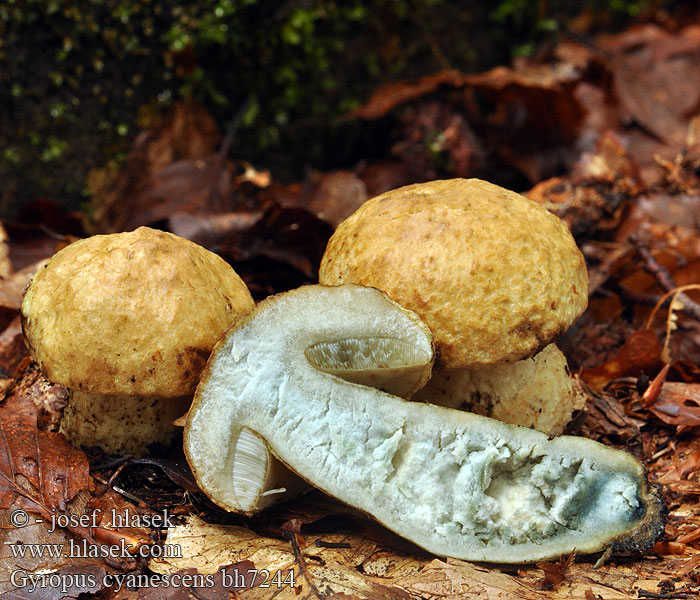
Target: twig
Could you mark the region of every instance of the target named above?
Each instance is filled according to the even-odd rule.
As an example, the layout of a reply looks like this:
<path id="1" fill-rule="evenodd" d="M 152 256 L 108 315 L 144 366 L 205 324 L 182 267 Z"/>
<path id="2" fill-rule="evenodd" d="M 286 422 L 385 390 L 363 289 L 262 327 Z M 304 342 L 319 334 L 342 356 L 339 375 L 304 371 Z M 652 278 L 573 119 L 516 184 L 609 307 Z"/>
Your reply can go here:
<path id="1" fill-rule="evenodd" d="M 119 466 L 131 460 L 131 456 L 122 456 L 91 466 L 90 469 L 93 472 L 99 472 L 108 470 Z"/>
<path id="2" fill-rule="evenodd" d="M 144 500 L 119 487 L 113 485 L 109 485 L 108 482 L 104 479 L 93 474 L 93 478 L 107 487 L 112 489 L 121 495 L 129 499 L 138 504 L 146 504 Z"/>
<path id="3" fill-rule="evenodd" d="M 679 599 L 677 600 L 688 599 L 696 596 L 680 592 L 660 593 L 639 589 L 638 592 L 638 597 L 641 598 L 666 599 L 670 600 Z"/>
<path id="4" fill-rule="evenodd" d="M 641 240 L 637 234 L 631 234 L 628 239 L 634 246 L 644 264 L 644 269 L 656 279 L 659 284 L 665 291 L 670 292 L 678 288 L 678 287 L 669 271 L 664 267 L 658 263 L 649 250 Z M 683 312 L 700 322 L 700 305 L 695 302 L 685 294 L 681 293 L 677 298 L 683 305 Z"/>
<path id="5" fill-rule="evenodd" d="M 128 463 L 128 461 L 124 461 L 121 465 L 119 465 L 112 475 L 110 477 L 106 485 L 109 487 L 112 487 L 114 481 Z"/>
<path id="6" fill-rule="evenodd" d="M 313 592 L 319 600 L 324 600 L 325 596 L 316 586 L 312 579 L 302 555 L 296 539 L 296 535 L 294 531 L 283 531 L 282 535 L 290 541 L 296 561 L 303 575 Z"/>
<path id="7" fill-rule="evenodd" d="M 342 549 L 351 548 L 350 544 L 346 542 L 331 542 L 325 541 L 319 538 L 315 540 L 315 546 L 318 547 L 331 548 Z"/>

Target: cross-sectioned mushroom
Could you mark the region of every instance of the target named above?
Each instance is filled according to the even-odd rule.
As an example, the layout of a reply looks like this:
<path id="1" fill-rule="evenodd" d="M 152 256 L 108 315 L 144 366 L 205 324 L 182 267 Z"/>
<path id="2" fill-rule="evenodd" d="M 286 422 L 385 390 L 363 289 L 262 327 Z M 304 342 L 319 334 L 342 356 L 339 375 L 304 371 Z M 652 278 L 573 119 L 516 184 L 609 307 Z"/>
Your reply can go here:
<path id="1" fill-rule="evenodd" d="M 540 205 L 520 195 L 490 183 L 475 179 L 453 179 L 410 185 L 370 199 L 339 226 L 329 242 L 320 267 L 319 283 L 330 285 L 353 283 L 379 288 L 401 305 L 418 313 L 432 331 L 437 351 L 434 380 L 415 398 L 455 406 L 466 406 L 517 425 L 532 426 L 547 433 L 560 434 L 574 409 L 574 394 L 563 356 L 552 344 L 587 307 L 587 273 L 584 259 L 566 225 Z"/>
<path id="2" fill-rule="evenodd" d="M 566 436 L 550 439 L 543 433 L 474 414 L 406 400 L 320 370 L 315 350 L 321 343 L 336 363 L 343 363 L 348 348 L 366 358 L 369 365 L 382 364 L 393 369 L 421 364 L 428 369 L 432 360 L 431 335 L 415 314 L 398 305 L 376 289 L 347 285 L 337 287 L 309 286 L 266 299 L 222 340 L 213 351 L 196 392 L 184 434 L 185 453 L 200 486 L 214 502 L 228 510 L 246 512 L 246 502 L 266 486 L 270 453 L 311 484 L 376 518 L 393 531 L 435 554 L 470 560 L 502 562 L 533 562 L 572 552 L 647 550 L 663 530 L 663 505 L 655 489 L 648 485 L 643 467 L 633 456 L 587 439 Z"/>
<path id="3" fill-rule="evenodd" d="M 169 233 L 142 227 L 132 232 L 95 236 L 72 243 L 52 257 L 33 279 L 25 294 L 21 310 L 25 340 L 31 354 L 49 380 L 67 386 L 72 392 L 60 428 L 74 446 L 99 446 L 107 453 L 143 455 L 150 443 L 169 444 L 178 431 L 170 422 L 187 410 L 199 377 L 214 344 L 225 331 L 255 306 L 245 283 L 224 260 L 200 246 Z"/>

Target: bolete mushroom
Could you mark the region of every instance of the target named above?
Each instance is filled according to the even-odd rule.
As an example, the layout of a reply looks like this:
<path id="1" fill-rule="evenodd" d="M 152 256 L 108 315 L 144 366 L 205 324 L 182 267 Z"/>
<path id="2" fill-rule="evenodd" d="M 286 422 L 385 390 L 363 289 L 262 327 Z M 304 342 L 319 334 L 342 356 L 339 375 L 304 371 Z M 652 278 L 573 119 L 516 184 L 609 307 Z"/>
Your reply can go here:
<path id="1" fill-rule="evenodd" d="M 514 192 L 477 179 L 454 179 L 407 186 L 370 199 L 339 226 L 329 242 L 320 267 L 320 283 L 330 285 L 353 283 L 380 288 L 401 305 L 418 313 L 433 333 L 437 354 L 434 377 L 415 398 L 454 407 L 460 406 L 519 425 L 532 426 L 549 434 L 560 434 L 575 408 L 573 390 L 563 354 L 552 344 L 587 307 L 587 273 L 584 260 L 565 224 L 542 206 Z"/>
<path id="2" fill-rule="evenodd" d="M 55 254 L 35 276 L 25 294 L 21 309 L 25 342 L 47 379 L 70 388 L 71 394 L 60 428 L 74 446 L 100 446 L 106 453 L 143 455 L 151 443 L 169 444 L 178 431 L 170 422 L 187 410 L 201 372 L 214 344 L 224 332 L 255 306 L 245 283 L 222 258 L 187 240 L 165 232 L 142 227 L 132 232 L 95 236 L 75 242 Z"/>
<path id="3" fill-rule="evenodd" d="M 269 476 L 268 449 L 283 463 L 318 488 L 367 513 L 398 534 L 433 553 L 462 559 L 512 563 L 543 560 L 572 552 L 647 550 L 663 530 L 663 505 L 655 489 L 648 485 L 642 465 L 628 453 L 610 448 L 588 439 L 564 436 L 550 439 L 543 433 L 470 413 L 402 399 L 343 379 L 318 367 L 319 346 L 329 365 L 346 363 L 349 350 L 366 358 L 367 363 L 399 369 L 404 363 L 414 374 L 422 364 L 423 379 L 432 361 L 431 335 L 415 314 L 401 307 L 376 289 L 347 285 L 337 287 L 309 286 L 264 300 L 214 348 L 197 390 L 184 432 L 184 451 L 200 486 L 223 509 L 238 511 L 265 486 Z"/>

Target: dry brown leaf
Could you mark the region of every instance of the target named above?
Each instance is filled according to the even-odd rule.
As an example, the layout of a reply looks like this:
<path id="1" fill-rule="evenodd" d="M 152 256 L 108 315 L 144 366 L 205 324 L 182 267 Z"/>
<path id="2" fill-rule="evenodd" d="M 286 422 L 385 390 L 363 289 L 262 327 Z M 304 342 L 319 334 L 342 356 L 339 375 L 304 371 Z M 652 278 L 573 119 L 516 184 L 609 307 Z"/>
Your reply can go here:
<path id="1" fill-rule="evenodd" d="M 471 176 L 484 166 L 499 162 L 521 172 L 533 183 L 569 164 L 574 154 L 567 146 L 578 137 L 585 113 L 574 92 L 582 73 L 567 61 L 544 65 L 519 60 L 513 68 L 497 67 L 484 73 L 467 75 L 452 71 L 444 71 L 412 81 L 387 84 L 375 92 L 365 105 L 353 112 L 352 116 L 367 119 L 376 119 L 397 107 L 410 102 L 415 108 L 406 110 L 402 117 L 401 141 L 393 150 L 410 166 L 413 182 L 444 176 L 446 172 L 453 176 Z M 434 100 L 427 96 L 434 95 L 443 87 L 460 91 L 456 98 Z M 444 154 L 441 165 L 429 157 L 430 150 Z M 481 149 L 488 148 L 488 157 Z"/>
<path id="2" fill-rule="evenodd" d="M 28 358 L 24 358 L 15 371 L 16 381 L 12 392 L 14 397 L 31 400 L 37 410 L 37 426 L 39 430 L 47 432 L 58 432 L 59 423 L 68 400 L 69 392 L 67 388 L 61 385 L 49 382 L 41 373 L 37 364 L 33 362 Z"/>
<path id="3" fill-rule="evenodd" d="M 143 517 L 150 517 L 155 514 L 150 510 L 127 501 L 119 494 L 110 488 L 103 493 L 90 499 L 88 506 L 91 510 L 97 511 L 96 523 L 100 529 L 94 529 L 94 536 L 97 542 L 108 545 L 121 545 L 121 538 L 125 539 L 125 544 L 132 552 L 142 547 L 153 544 L 149 530 L 138 525 L 142 522 L 146 522 Z"/>
<path id="4" fill-rule="evenodd" d="M 627 441 L 639 435 L 640 428 L 645 422 L 629 417 L 617 399 L 607 393 L 592 389 L 581 382 L 577 380 L 575 388 L 585 399 L 585 406 L 583 422 L 583 430 L 586 435 L 598 439 L 615 437 L 619 441 Z"/>
<path id="5" fill-rule="evenodd" d="M 649 372 L 658 367 L 661 361 L 660 356 L 662 347 L 656 334 L 652 330 L 642 329 L 632 334 L 613 359 L 597 367 L 582 370 L 580 376 L 583 381 L 594 388 L 601 389 L 611 381 L 624 376 L 636 376 L 645 371 Z"/>
<path id="6" fill-rule="evenodd" d="M 49 519 L 52 510 L 65 511 L 68 503 L 80 492 L 89 488 L 89 467 L 84 453 L 70 447 L 62 435 L 38 430 L 37 422 L 37 410 L 32 399 L 25 395 L 15 393 L 3 403 L 0 409 L 0 508 L 7 508 L 17 500 L 30 511 L 38 513 Z"/>
<path id="7" fill-rule="evenodd" d="M 443 100 L 429 99 L 414 103 L 403 108 L 398 115 L 399 127 L 392 137 L 397 139 L 391 147 L 391 153 L 402 161 L 412 175 L 411 182 L 442 178 L 446 172 L 453 177 L 472 177 L 483 168 L 485 160 L 485 152 L 480 141 L 470 124 L 463 108 Z"/>
<path id="8" fill-rule="evenodd" d="M 23 293 L 27 285 L 38 269 L 45 265 L 46 259 L 34 263 L 16 272 L 4 279 L 0 279 L 0 328 L 3 329 L 18 315 L 22 303 Z"/>
<path id="9" fill-rule="evenodd" d="M 257 575 L 253 564 L 249 561 L 244 561 L 239 563 L 222 566 L 215 573 L 204 575 L 193 569 L 186 569 L 165 575 L 141 575 L 142 585 L 134 590 L 130 590 L 125 587 L 121 588 L 115 595 L 111 596 L 111 600 L 219 600 L 231 598 L 240 598 L 240 593 L 247 589 L 264 583 L 264 577 Z"/>
<path id="10" fill-rule="evenodd" d="M 28 351 L 24 343 L 20 317 L 16 316 L 0 334 L 0 367 L 5 373 L 9 375 L 13 374 L 23 359 L 29 356 Z"/>
<path id="11" fill-rule="evenodd" d="M 462 87 L 466 82 L 467 76 L 459 72 L 449 70 L 422 77 L 412 82 L 404 81 L 386 84 L 376 91 L 365 104 L 352 111 L 350 117 L 372 120 L 380 118 L 399 105 L 433 92 L 443 85 L 448 85 L 452 87 Z"/>
<path id="12" fill-rule="evenodd" d="M 233 182 L 231 173 L 224 158 L 216 153 L 199 159 L 183 159 L 167 165 L 142 182 L 138 190 L 134 192 L 134 209 L 120 225 L 125 230 L 131 230 L 143 225 L 150 225 L 167 219 L 176 212 L 195 214 L 230 207 L 233 191 Z"/>
<path id="13" fill-rule="evenodd" d="M 642 189 L 638 166 L 629 155 L 618 136 L 613 131 L 608 131 L 599 138 L 594 153 L 584 153 L 569 176 L 552 178 L 538 184 L 527 193 L 528 197 L 542 204 L 552 212 L 565 221 L 575 236 L 591 236 L 597 232 L 613 230 L 619 226 L 626 209 Z"/>
<path id="14" fill-rule="evenodd" d="M 103 565 L 93 563 L 73 564 L 56 569 L 32 574 L 33 580 L 29 581 L 25 587 L 11 588 L 2 595 L 3 600 L 65 600 L 76 599 L 87 594 L 94 595 L 104 588 L 103 582 L 107 572 Z"/>
<path id="15" fill-rule="evenodd" d="M 580 78 L 580 73 L 570 63 L 560 62 L 553 65 L 523 65 L 516 69 L 500 66 L 486 72 L 474 75 L 467 75 L 454 71 L 443 71 L 409 82 L 405 81 L 387 84 L 375 92 L 366 103 L 352 112 L 351 116 L 364 119 L 375 119 L 380 118 L 399 105 L 434 92 L 441 86 L 456 88 L 472 87 L 486 93 L 503 103 L 516 102 L 524 106 L 534 122 L 550 123 L 542 134 L 552 133 L 558 138 L 572 139 L 576 134 L 583 113 L 578 103 L 564 90 L 571 88 Z M 558 125 L 564 128 L 554 132 Z"/>
<path id="16" fill-rule="evenodd" d="M 293 184 L 289 186 L 277 186 L 271 190 L 274 198 L 284 207 L 292 207 L 303 208 L 335 227 L 356 210 L 369 197 L 364 181 L 351 171 L 342 170 L 325 173 L 314 173 L 307 185 Z"/>
<path id="17" fill-rule="evenodd" d="M 238 263 L 259 258 L 270 259 L 288 267 L 292 267 L 306 278 L 306 282 L 315 280 L 322 255 L 333 228 L 303 208 L 291 208 L 281 206 L 275 202 L 269 202 L 260 210 L 236 213 L 190 215 L 184 212 L 170 216 L 169 223 L 172 232 L 202 245 Z M 244 279 L 247 272 L 243 269 L 236 269 Z"/>
<path id="18" fill-rule="evenodd" d="M 700 102 L 700 87 L 696 84 L 700 77 L 700 26 L 691 26 L 674 35 L 658 26 L 650 24 L 631 29 L 624 33 L 599 37 L 598 42 L 604 50 L 613 52 L 612 68 L 615 90 L 623 106 L 636 122 L 657 137 L 681 150 L 685 142 L 689 118 Z"/>
<path id="19" fill-rule="evenodd" d="M 557 563 L 547 562 L 543 562 L 537 563 L 537 567 L 543 570 L 544 574 L 543 578 L 539 581 L 538 588 L 545 590 L 550 590 L 555 588 L 567 580 L 567 571 L 573 563 L 575 556 L 575 549 L 567 556 L 561 556 Z"/>
<path id="20" fill-rule="evenodd" d="M 159 210 L 169 202 L 180 202 L 175 194 L 183 190 L 192 197 L 198 198 L 205 190 L 194 190 L 195 182 L 201 183 L 204 175 L 210 175 L 212 158 L 221 141 L 221 136 L 214 120 L 204 108 L 192 99 L 176 102 L 172 110 L 159 122 L 138 136 L 121 169 L 114 172 L 103 170 L 91 173 L 88 182 L 92 195 L 89 219 L 85 224 L 88 231 L 95 233 L 122 231 L 126 223 L 141 223 L 146 222 L 139 215 L 151 211 L 152 215 L 162 219 L 170 215 L 160 216 Z M 173 165 L 166 173 L 160 192 L 150 196 L 144 196 L 158 179 L 151 179 L 169 165 Z M 207 185 L 206 190 L 217 190 L 216 185 Z M 152 207 L 143 202 L 152 202 L 158 206 Z M 206 165 L 197 161 L 208 159 Z"/>
<path id="21" fill-rule="evenodd" d="M 700 384 L 691 384 L 675 382 L 665 382 L 655 402 L 647 409 L 665 423 L 678 426 L 693 427 L 700 425 Z"/>
<path id="22" fill-rule="evenodd" d="M 12 572 L 21 569 L 29 573 L 50 572 L 69 567 L 77 567 L 77 572 L 89 571 L 96 566 L 102 567 L 102 561 L 75 556 L 71 557 L 69 548 L 70 537 L 64 529 L 51 527 L 52 521 L 29 515 L 27 523 L 24 527 L 14 527 L 10 516 L 14 510 L 23 510 L 20 504 L 15 503 L 7 509 L 0 509 L 0 546 L 2 550 L 0 564 L 0 594 L 13 590 L 20 594 L 25 593 L 16 589 L 11 580 Z M 82 514 L 83 497 L 69 504 L 69 513 L 75 515 Z M 15 583 L 22 584 L 15 574 Z M 42 590 L 37 590 L 37 596 Z"/>
<path id="23" fill-rule="evenodd" d="M 476 565 L 451 559 L 444 561 L 436 560 L 429 564 L 420 574 L 411 578 L 395 580 L 394 584 L 409 591 L 412 598 L 424 600 L 475 598 L 487 600 L 519 599 L 526 600 L 570 600 L 574 598 L 584 598 L 589 590 L 596 598 L 604 600 L 629 600 L 643 596 L 637 591 L 656 592 L 660 581 L 676 577 L 680 569 L 687 564 L 686 560 L 668 560 L 661 564 L 657 561 L 646 560 L 628 564 L 608 565 L 593 570 L 591 563 L 571 564 L 567 570 L 567 577 L 557 588 L 547 591 L 539 590 L 537 586 L 541 578 L 541 570 L 531 567 L 523 568 L 515 575 L 487 566 Z M 676 584 L 676 590 L 680 593 L 694 594 L 692 582 L 686 580 Z"/>

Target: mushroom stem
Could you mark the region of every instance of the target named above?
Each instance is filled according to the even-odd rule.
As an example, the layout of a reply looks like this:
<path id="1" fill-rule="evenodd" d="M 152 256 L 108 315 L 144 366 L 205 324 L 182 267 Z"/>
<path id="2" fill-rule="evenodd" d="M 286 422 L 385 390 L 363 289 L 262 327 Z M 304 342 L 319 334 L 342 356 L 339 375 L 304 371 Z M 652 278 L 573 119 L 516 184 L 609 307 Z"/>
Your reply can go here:
<path id="1" fill-rule="evenodd" d="M 170 423 L 188 409 L 192 399 L 191 395 L 174 398 L 167 398 L 115 395 L 88 394 L 80 391 L 72 391 L 61 421 L 60 430 L 73 446 L 85 448 L 98 446 L 108 454 L 119 454 L 140 457 L 147 453 L 148 446 L 155 443 L 168 446 L 176 439 L 179 429 Z"/>
<path id="2" fill-rule="evenodd" d="M 465 410 L 500 420 L 507 423 L 534 428 L 547 434 L 558 435 L 562 433 L 575 408 L 575 395 L 565 356 L 553 343 L 534 356 L 514 363 L 479 369 L 450 369 L 436 370 L 428 383 L 412 399 L 441 405 L 450 408 Z"/>
<path id="3" fill-rule="evenodd" d="M 217 504 L 229 510 L 241 510 L 232 475 L 243 427 L 257 433 L 276 457 L 316 487 L 372 515 L 392 530 L 435 554 L 469 560 L 504 562 L 534 562 L 576 551 L 581 552 L 647 550 L 663 530 L 663 505 L 656 491 L 647 483 L 643 466 L 632 456 L 587 439 L 565 436 L 550 440 L 543 433 L 468 413 L 409 401 L 321 372 L 308 360 L 306 351 L 319 343 L 381 338 L 387 343 L 410 344 L 427 365 L 432 361 L 430 333 L 414 314 L 400 307 L 377 290 L 350 285 L 333 288 L 310 286 L 265 300 L 215 348 L 194 398 L 183 437 L 186 456 L 201 487 Z"/>

